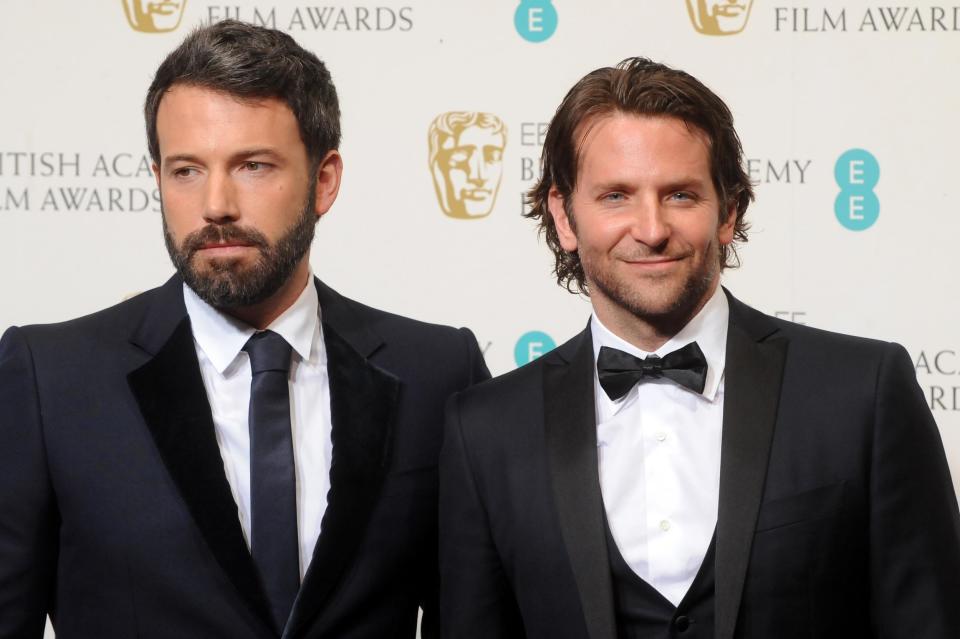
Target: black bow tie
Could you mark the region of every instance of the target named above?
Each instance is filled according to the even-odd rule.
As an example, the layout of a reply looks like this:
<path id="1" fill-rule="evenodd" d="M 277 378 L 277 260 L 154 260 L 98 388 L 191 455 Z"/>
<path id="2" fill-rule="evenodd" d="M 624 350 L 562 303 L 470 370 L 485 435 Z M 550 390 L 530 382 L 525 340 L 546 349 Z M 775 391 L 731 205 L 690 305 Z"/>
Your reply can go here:
<path id="1" fill-rule="evenodd" d="M 644 379 L 667 378 L 697 393 L 702 393 L 705 385 L 707 366 L 706 358 L 695 341 L 661 358 L 653 354 L 642 360 L 630 354 L 613 348 L 601 347 L 597 361 L 599 383 L 611 400 L 618 400 L 627 394 L 634 385 Z"/>

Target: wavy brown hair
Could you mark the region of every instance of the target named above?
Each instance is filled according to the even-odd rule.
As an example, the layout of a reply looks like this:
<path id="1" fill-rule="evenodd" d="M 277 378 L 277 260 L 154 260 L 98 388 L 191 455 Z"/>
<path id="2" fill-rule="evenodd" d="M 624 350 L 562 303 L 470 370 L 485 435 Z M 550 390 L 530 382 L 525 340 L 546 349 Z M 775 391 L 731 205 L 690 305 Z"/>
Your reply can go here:
<path id="1" fill-rule="evenodd" d="M 548 205 L 549 192 L 554 186 L 563 199 L 564 209 L 572 227 L 576 227 L 570 200 L 576 187 L 581 145 L 589 124 L 598 118 L 616 113 L 644 116 L 666 116 L 678 118 L 703 133 L 709 142 L 711 177 L 720 198 L 722 212 L 736 207 L 734 242 L 720 248 L 720 268 L 740 266 L 734 244 L 747 241 L 748 225 L 743 216 L 754 196 L 751 183 L 742 163 L 742 146 L 734 128 L 732 113 L 720 98 L 693 76 L 642 57 L 624 59 L 615 67 L 600 68 L 588 74 L 575 84 L 562 101 L 548 128 L 541 156 L 541 178 L 527 194 L 527 203 L 531 208 L 524 216 L 538 221 L 539 228 L 555 258 L 554 272 L 558 283 L 570 291 L 588 294 L 584 272 L 577 252 L 567 252 L 562 248 Z"/>

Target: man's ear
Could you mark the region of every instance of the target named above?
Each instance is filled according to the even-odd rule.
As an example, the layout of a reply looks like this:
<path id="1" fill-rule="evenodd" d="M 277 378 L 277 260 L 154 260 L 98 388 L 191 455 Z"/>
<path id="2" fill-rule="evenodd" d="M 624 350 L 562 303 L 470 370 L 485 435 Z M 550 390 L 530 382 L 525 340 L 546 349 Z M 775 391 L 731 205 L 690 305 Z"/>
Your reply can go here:
<path id="1" fill-rule="evenodd" d="M 565 251 L 572 252 L 576 251 L 578 246 L 576 235 L 572 228 L 564 206 L 564 199 L 554 185 L 548 193 L 548 206 L 549 212 L 553 219 L 560 242 L 561 246 Z"/>
<path id="2" fill-rule="evenodd" d="M 734 238 L 734 234 L 737 218 L 737 204 L 734 202 L 728 205 L 726 213 L 726 219 L 721 221 L 718 227 L 718 231 L 717 236 L 720 244 L 725 246 L 731 244 Z"/>
<path id="3" fill-rule="evenodd" d="M 153 172 L 156 181 L 157 187 L 159 190 L 161 185 L 160 172 L 160 166 L 155 162 L 151 164 L 151 168 Z"/>
<path id="4" fill-rule="evenodd" d="M 343 166 L 342 158 L 337 150 L 331 150 L 321 159 L 315 175 L 316 183 L 314 208 L 318 218 L 324 215 L 332 206 L 337 196 L 341 182 Z"/>

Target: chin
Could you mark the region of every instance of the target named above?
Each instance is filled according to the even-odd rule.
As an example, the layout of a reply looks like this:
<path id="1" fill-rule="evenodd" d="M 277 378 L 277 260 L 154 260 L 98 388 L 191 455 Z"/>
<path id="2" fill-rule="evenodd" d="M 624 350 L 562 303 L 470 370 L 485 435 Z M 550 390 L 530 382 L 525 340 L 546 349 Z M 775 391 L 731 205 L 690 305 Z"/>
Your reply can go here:
<path id="1" fill-rule="evenodd" d="M 228 274 L 234 276 L 238 276 L 251 269 L 252 264 L 246 264 L 247 260 L 239 257 L 233 257 L 227 258 L 220 257 L 216 258 L 210 258 L 194 261 L 193 267 L 196 272 L 203 276 L 215 276 L 219 274 Z"/>

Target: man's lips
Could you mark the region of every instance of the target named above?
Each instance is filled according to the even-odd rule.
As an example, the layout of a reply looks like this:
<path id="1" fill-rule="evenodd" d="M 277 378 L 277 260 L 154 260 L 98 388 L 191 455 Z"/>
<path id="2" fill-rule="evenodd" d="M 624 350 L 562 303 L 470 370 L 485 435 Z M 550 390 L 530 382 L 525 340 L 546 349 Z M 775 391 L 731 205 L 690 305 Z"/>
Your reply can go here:
<path id="1" fill-rule="evenodd" d="M 201 245 L 195 252 L 210 257 L 227 257 L 240 255 L 255 247 L 251 244 L 239 242 L 225 242 L 223 243 L 209 243 Z"/>
<path id="2" fill-rule="evenodd" d="M 236 247 L 250 247 L 251 245 L 246 243 L 240 242 L 215 242 L 213 243 L 207 243 L 200 246 L 200 250 L 211 249 L 231 248 Z"/>
<path id="3" fill-rule="evenodd" d="M 623 261 L 632 268 L 643 271 L 656 271 L 669 269 L 681 261 L 684 257 L 655 257 L 653 258 L 648 258 L 632 260 L 628 259 Z"/>

